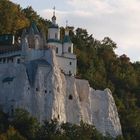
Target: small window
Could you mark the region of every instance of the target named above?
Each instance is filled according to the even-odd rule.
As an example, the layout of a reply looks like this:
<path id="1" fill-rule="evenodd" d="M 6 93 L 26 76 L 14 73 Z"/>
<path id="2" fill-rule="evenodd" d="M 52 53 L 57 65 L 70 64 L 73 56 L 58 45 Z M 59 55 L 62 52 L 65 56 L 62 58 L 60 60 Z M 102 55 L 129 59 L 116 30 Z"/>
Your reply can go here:
<path id="1" fill-rule="evenodd" d="M 57 33 L 55 33 L 55 39 L 57 39 Z"/>
<path id="2" fill-rule="evenodd" d="M 69 65 L 72 65 L 72 62 L 70 62 Z"/>
<path id="3" fill-rule="evenodd" d="M 15 116 L 14 115 L 14 108 L 12 104 L 11 106 L 11 117 Z"/>
<path id="4" fill-rule="evenodd" d="M 56 53 L 58 53 L 58 48 L 56 46 Z"/>
<path id="5" fill-rule="evenodd" d="M 72 74 L 70 70 L 69 72 L 69 76 L 73 75 Z"/>
<path id="6" fill-rule="evenodd" d="M 69 47 L 68 50 L 69 53 L 71 53 L 71 47 Z"/>
<path id="7" fill-rule="evenodd" d="M 3 63 L 5 63 L 6 59 L 4 57 L 3 59 Z"/>
<path id="8" fill-rule="evenodd" d="M 60 90 L 58 86 L 57 88 L 57 92 L 60 92 Z"/>
<path id="9" fill-rule="evenodd" d="M 36 91 L 39 91 L 38 87 L 37 89 L 36 87 Z"/>
<path id="10" fill-rule="evenodd" d="M 13 62 L 13 58 L 11 58 L 11 62 Z"/>
<path id="11" fill-rule="evenodd" d="M 47 90 L 45 90 L 45 93 L 47 93 Z"/>
<path id="12" fill-rule="evenodd" d="M 73 97 L 70 93 L 69 98 L 70 101 L 71 99 L 72 101 Z"/>
<path id="13" fill-rule="evenodd" d="M 17 59 L 17 63 L 19 64 L 20 63 L 20 59 Z"/>
<path id="14" fill-rule="evenodd" d="M 5 40 L 9 40 L 7 39 L 9 38 L 7 34 L 5 37 Z"/>

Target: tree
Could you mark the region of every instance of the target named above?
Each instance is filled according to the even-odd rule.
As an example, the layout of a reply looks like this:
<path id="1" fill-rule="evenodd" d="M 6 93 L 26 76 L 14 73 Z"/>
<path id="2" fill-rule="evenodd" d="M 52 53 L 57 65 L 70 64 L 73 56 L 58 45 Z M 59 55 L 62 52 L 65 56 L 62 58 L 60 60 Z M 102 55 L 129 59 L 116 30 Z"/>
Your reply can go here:
<path id="1" fill-rule="evenodd" d="M 11 124 L 24 136 L 28 139 L 31 140 L 35 138 L 36 137 L 36 133 L 38 130 L 40 126 L 38 122 L 34 117 L 30 116 L 30 114 L 26 111 L 22 109 L 17 109 L 14 114 L 13 120 L 12 120 Z"/>
<path id="2" fill-rule="evenodd" d="M 1 10 L 0 15 L 1 18 L 0 23 L 0 34 L 14 33 L 18 30 L 27 26 L 28 26 L 29 23 L 28 20 L 23 13 L 22 14 L 21 8 L 20 6 L 13 3 L 7 0 L 1 0 L 0 3 L 0 12 Z"/>
<path id="3" fill-rule="evenodd" d="M 5 113 L 0 109 L 0 133 L 4 132 L 8 127 L 9 123 L 8 122 L 8 115 Z"/>
<path id="4" fill-rule="evenodd" d="M 20 135 L 18 131 L 17 131 L 11 126 L 10 126 L 7 131 L 6 133 L 0 134 L 0 140 L 27 140 L 22 136 Z"/>

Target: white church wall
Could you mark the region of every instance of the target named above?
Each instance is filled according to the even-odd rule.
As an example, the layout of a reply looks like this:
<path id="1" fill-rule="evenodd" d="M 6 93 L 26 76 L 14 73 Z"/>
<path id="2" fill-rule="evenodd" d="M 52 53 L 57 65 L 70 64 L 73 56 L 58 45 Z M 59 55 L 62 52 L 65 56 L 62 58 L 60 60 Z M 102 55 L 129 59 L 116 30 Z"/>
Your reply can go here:
<path id="1" fill-rule="evenodd" d="M 55 42 L 51 42 L 49 43 L 48 44 L 48 48 L 54 48 L 56 53 L 56 54 L 61 56 L 62 54 L 62 44 L 60 43 Z"/>
<path id="2" fill-rule="evenodd" d="M 57 58 L 58 64 L 60 68 L 65 74 L 69 74 L 76 75 L 76 68 L 77 60 L 75 59 L 73 59 L 66 57 L 57 56 Z"/>
<path id="3" fill-rule="evenodd" d="M 63 52 L 65 53 L 70 52 L 68 53 L 73 53 L 73 44 L 71 43 L 64 43 L 63 46 Z"/>
<path id="4" fill-rule="evenodd" d="M 60 40 L 60 29 L 58 28 L 49 28 L 48 31 L 48 39 L 55 39 Z"/>
<path id="5" fill-rule="evenodd" d="M 26 52 L 24 57 L 25 61 L 29 61 L 33 60 L 38 59 L 44 56 L 44 50 L 39 50 L 31 49 Z"/>

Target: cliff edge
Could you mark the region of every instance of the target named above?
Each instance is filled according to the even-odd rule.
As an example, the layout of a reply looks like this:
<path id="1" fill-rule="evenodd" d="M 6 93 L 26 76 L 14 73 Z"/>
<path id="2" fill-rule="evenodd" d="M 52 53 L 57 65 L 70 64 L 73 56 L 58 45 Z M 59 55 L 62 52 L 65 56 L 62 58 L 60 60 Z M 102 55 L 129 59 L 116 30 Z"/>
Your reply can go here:
<path id="1" fill-rule="evenodd" d="M 68 122 L 72 123 L 79 124 L 81 120 L 86 123 L 95 125 L 95 126 L 102 134 L 106 135 L 108 134 L 114 137 L 122 134 L 121 127 L 115 102 L 111 93 L 110 89 L 105 89 L 104 91 L 96 90 L 92 89 L 89 84 L 87 80 L 77 79 L 73 76 L 65 75 L 60 71 L 55 54 L 54 50 L 49 50 L 51 60 L 48 61 L 47 57 L 44 55 L 42 58 L 26 62 L 22 62 L 18 64 L 10 63 L 6 64 L 1 64 L 0 73 L 0 104 L 3 108 L 5 112 L 12 114 L 12 111 L 17 108 L 23 108 L 27 110 L 40 121 L 47 120 L 56 119 L 61 122 Z"/>

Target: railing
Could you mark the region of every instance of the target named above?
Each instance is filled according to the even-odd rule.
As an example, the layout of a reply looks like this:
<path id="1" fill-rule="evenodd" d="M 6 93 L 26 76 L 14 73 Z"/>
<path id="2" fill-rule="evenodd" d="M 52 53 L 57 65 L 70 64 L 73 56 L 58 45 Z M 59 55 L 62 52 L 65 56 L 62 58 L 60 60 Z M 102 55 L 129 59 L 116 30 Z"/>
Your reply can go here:
<path id="1" fill-rule="evenodd" d="M 0 46 L 0 54 L 6 53 L 10 51 L 14 51 L 21 50 L 21 47 L 19 46 L 12 46 L 14 45 L 10 46 L 4 45 L 6 46 Z"/>

